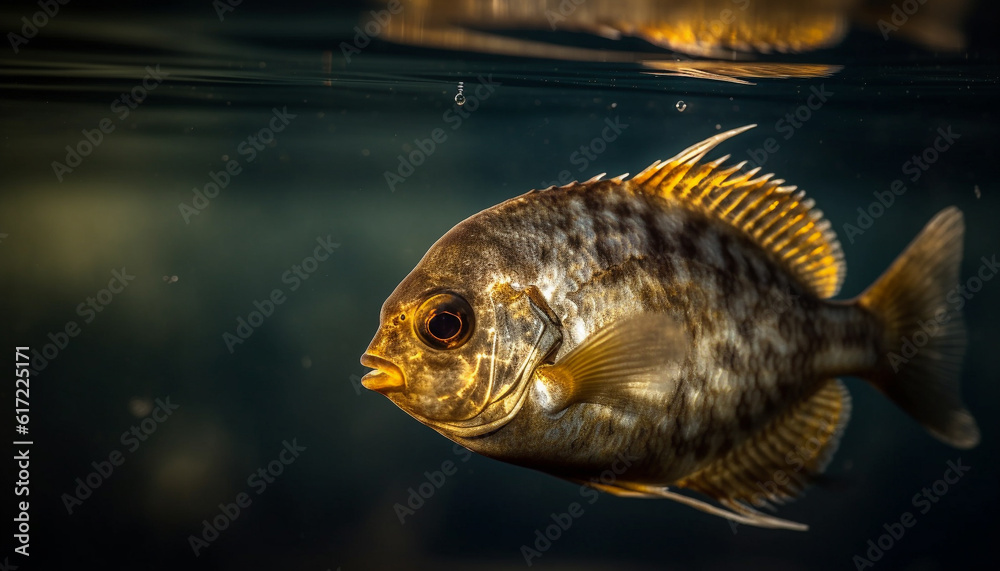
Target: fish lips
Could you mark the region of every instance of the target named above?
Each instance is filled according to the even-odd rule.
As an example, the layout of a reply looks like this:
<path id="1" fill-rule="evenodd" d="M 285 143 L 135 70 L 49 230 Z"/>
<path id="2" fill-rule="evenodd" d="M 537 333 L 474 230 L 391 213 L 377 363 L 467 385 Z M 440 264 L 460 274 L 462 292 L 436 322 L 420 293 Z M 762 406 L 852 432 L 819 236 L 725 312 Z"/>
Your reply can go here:
<path id="1" fill-rule="evenodd" d="M 374 369 L 361 378 L 361 383 L 366 388 L 384 394 L 405 390 L 405 378 L 400 368 L 388 360 L 365 352 L 361 359 L 361 365 Z"/>

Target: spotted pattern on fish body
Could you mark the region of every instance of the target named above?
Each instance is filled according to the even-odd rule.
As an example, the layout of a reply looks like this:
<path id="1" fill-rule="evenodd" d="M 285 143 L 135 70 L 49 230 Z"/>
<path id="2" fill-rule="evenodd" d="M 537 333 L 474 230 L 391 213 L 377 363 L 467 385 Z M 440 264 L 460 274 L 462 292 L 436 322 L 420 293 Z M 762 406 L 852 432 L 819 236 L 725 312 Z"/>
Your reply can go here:
<path id="1" fill-rule="evenodd" d="M 796 497 L 828 464 L 850 416 L 850 397 L 838 376 L 863 376 L 942 440 L 960 448 L 978 443 L 978 428 L 959 398 L 957 364 L 962 357 L 960 315 L 947 324 L 922 352 L 901 366 L 890 357 L 923 322 L 941 311 L 947 289 L 956 281 L 964 226 L 956 208 L 940 212 L 878 282 L 853 301 L 830 301 L 844 280 L 843 254 L 830 226 L 803 193 L 768 175 L 702 159 L 714 146 L 750 127 L 718 134 L 628 179 L 624 176 L 532 191 L 472 216 L 441 237 L 382 307 L 382 325 L 361 362 L 377 369 L 366 382 L 418 420 L 473 451 L 617 494 L 669 498 L 746 524 L 801 530 L 804 526 L 755 511 Z M 439 292 L 468 301 L 469 310 L 448 310 L 464 325 L 462 311 L 474 311 L 477 330 L 453 353 L 429 350 L 412 339 L 421 322 L 420 303 Z M 623 455 L 630 459 L 628 470 L 610 484 L 597 477 Z M 672 486 L 700 492 L 718 501 L 722 508 L 668 490 Z M 911 286 L 913 275 L 922 275 L 919 290 Z M 792 476 L 772 483 L 779 471 Z"/>
<path id="2" fill-rule="evenodd" d="M 821 312 L 816 298 L 774 264 L 760 248 L 725 225 L 715 224 L 697 212 L 664 208 L 661 198 L 638 191 L 627 182 L 603 181 L 544 190 L 506 203 L 477 221 L 478 231 L 497 240 L 516 235 L 521 241 L 504 240 L 516 259 L 546 259 L 539 252 L 547 250 L 561 252 L 535 268 L 535 276 L 520 274 L 517 279 L 538 284 L 568 333 L 554 361 L 598 330 L 626 315 L 652 312 L 673 314 L 683 323 L 693 348 L 677 373 L 677 392 L 637 395 L 635 406 L 605 451 L 584 448 L 559 461 L 591 461 L 604 467 L 627 442 L 643 460 L 629 475 L 649 470 L 646 481 L 669 481 L 702 465 L 706 460 L 730 449 L 767 422 L 785 401 L 796 401 L 818 388 L 816 383 L 875 361 L 873 337 L 842 340 L 868 349 L 861 354 L 847 355 L 839 370 L 818 370 L 806 356 L 837 348 L 826 331 L 838 323 L 851 323 L 852 330 L 875 331 L 868 315 L 831 307 Z M 609 442 L 600 436 L 600 427 L 617 423 L 601 406 L 580 406 L 580 415 L 562 416 L 560 423 L 574 423 L 577 442 Z M 798 304 L 775 316 L 768 310 L 774 292 L 788 291 L 799 297 Z M 597 433 L 584 437 L 586 426 L 598 427 Z M 525 450 L 528 461 L 534 462 L 535 450 Z M 544 240 L 539 240 L 538 229 L 547 229 Z M 556 443 L 539 442 L 539 451 Z"/>

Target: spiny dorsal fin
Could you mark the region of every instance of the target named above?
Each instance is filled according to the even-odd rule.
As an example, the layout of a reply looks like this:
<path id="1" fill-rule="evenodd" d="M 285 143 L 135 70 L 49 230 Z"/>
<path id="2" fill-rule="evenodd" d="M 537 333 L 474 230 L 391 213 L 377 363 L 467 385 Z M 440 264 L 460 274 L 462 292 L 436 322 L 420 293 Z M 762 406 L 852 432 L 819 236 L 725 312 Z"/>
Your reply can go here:
<path id="1" fill-rule="evenodd" d="M 823 472 L 836 449 L 850 415 L 851 401 L 845 386 L 838 379 L 830 379 L 814 395 L 792 407 L 789 411 L 774 420 L 755 436 L 739 445 L 722 457 L 677 483 L 677 485 L 709 495 L 734 511 L 747 514 L 755 512 L 750 506 L 772 509 L 774 503 L 780 504 L 797 497 L 814 478 Z"/>
<path id="2" fill-rule="evenodd" d="M 796 276 L 820 298 L 830 298 L 840 290 L 845 274 L 842 250 L 834 232 L 819 210 L 813 209 L 813 202 L 794 186 L 781 186 L 784 181 L 767 174 L 755 177 L 760 169 L 756 168 L 748 172 L 740 172 L 745 162 L 725 168 L 719 168 L 729 156 L 707 163 L 700 162 L 709 151 L 720 143 L 755 126 L 749 125 L 716 135 L 688 148 L 667 161 L 657 161 L 629 181 L 639 189 L 661 196 L 670 201 L 724 222 L 741 231 L 774 256 L 776 260 Z"/>
<path id="3" fill-rule="evenodd" d="M 545 191 L 570 189 L 581 186 L 594 184 L 602 182 L 603 178 L 608 173 L 601 173 L 597 175 L 581 183 L 581 182 L 575 180 L 563 185 L 551 185 L 547 187 L 539 189 L 533 189 L 529 192 Z M 629 173 L 625 173 L 611 178 L 603 182 L 611 182 L 617 184 L 622 184 L 629 175 Z"/>

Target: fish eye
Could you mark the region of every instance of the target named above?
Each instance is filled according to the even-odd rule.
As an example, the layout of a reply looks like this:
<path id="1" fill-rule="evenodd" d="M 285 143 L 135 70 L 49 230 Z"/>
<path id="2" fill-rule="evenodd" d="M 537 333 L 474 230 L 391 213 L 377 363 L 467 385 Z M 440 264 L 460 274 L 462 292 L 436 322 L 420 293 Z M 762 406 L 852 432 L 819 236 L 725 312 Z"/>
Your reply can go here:
<path id="1" fill-rule="evenodd" d="M 464 344 L 470 337 L 474 327 L 474 320 L 472 308 L 462 297 L 451 293 L 440 293 L 430 297 L 421 304 L 416 313 L 415 325 L 418 335 L 425 344 L 436 349 L 455 349 Z"/>

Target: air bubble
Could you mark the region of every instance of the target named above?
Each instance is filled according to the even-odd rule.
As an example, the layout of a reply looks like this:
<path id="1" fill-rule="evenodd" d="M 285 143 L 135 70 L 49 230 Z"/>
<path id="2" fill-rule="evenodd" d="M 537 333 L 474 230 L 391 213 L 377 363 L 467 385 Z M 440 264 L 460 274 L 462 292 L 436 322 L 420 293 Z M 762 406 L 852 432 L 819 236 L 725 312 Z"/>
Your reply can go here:
<path id="1" fill-rule="evenodd" d="M 677 112 L 682 112 L 686 110 L 687 106 L 687 105 L 684 101 L 680 100 L 675 104 L 675 108 L 679 111 Z"/>

